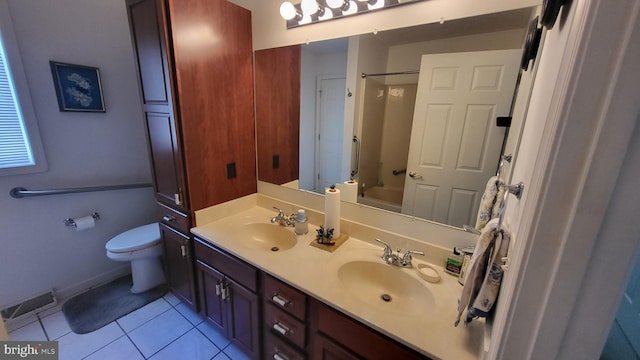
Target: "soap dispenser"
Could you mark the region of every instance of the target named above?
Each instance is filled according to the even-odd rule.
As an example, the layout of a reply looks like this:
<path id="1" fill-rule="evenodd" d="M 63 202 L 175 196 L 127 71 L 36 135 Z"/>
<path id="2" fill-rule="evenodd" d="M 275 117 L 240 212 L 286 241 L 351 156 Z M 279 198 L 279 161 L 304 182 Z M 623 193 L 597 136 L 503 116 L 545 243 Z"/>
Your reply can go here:
<path id="1" fill-rule="evenodd" d="M 299 209 L 297 213 L 297 215 L 294 222 L 295 230 L 294 230 L 296 234 L 301 235 L 308 233 L 308 225 L 306 216 L 305 211 L 304 209 Z"/>

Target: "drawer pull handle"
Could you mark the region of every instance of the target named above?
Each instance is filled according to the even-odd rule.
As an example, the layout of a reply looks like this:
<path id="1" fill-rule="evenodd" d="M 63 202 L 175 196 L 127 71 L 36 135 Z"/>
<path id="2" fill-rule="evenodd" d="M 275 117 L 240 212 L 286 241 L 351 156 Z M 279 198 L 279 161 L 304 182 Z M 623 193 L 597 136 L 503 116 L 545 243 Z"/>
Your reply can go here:
<path id="1" fill-rule="evenodd" d="M 274 353 L 273 355 L 273 359 L 276 360 L 289 360 L 289 358 L 285 356 L 278 353 Z"/>
<path id="2" fill-rule="evenodd" d="M 177 219 L 175 217 L 168 215 L 164 215 L 166 216 L 163 216 L 162 220 L 166 222 L 173 222 Z"/>
<path id="3" fill-rule="evenodd" d="M 230 293 L 229 289 L 228 284 L 223 284 L 222 287 L 221 292 L 221 296 L 222 300 L 225 300 L 230 299 Z"/>
<path id="4" fill-rule="evenodd" d="M 216 296 L 220 296 L 222 292 L 221 287 L 221 285 L 218 281 L 215 286 Z"/>
<path id="5" fill-rule="evenodd" d="M 187 251 L 187 247 L 185 245 L 181 245 L 181 253 L 182 257 L 186 257 L 188 252 Z"/>
<path id="6" fill-rule="evenodd" d="M 272 296 L 272 301 L 283 307 L 285 307 L 289 305 L 290 303 L 290 301 L 278 294 L 276 294 Z"/>
<path id="7" fill-rule="evenodd" d="M 286 336 L 290 331 L 289 327 L 279 322 L 275 322 L 272 327 L 274 330 L 283 335 Z"/>

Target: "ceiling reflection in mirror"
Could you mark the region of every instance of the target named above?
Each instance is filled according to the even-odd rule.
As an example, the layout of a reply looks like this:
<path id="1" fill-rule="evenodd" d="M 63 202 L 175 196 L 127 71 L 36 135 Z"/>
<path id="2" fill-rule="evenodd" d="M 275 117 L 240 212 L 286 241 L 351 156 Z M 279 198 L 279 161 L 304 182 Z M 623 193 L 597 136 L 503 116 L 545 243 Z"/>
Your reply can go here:
<path id="1" fill-rule="evenodd" d="M 336 183 L 343 191 L 343 199 L 458 227 L 468 224 L 473 226 L 482 193 L 490 176 L 496 173 L 507 131 L 505 127 L 496 127 L 496 117 L 509 116 L 517 80 L 521 49 L 532 12 L 531 8 L 438 23 L 385 31 L 302 45 L 300 69 L 299 178 L 291 183 L 303 190 L 324 193 L 326 187 Z M 484 95 L 499 87 L 501 99 L 487 99 Z M 462 90 L 476 89 L 480 97 L 472 98 L 473 94 Z M 434 93 L 434 85 L 446 90 Z M 258 129 L 260 133 L 261 119 L 257 117 Z M 356 183 L 344 184 L 351 179 Z"/>

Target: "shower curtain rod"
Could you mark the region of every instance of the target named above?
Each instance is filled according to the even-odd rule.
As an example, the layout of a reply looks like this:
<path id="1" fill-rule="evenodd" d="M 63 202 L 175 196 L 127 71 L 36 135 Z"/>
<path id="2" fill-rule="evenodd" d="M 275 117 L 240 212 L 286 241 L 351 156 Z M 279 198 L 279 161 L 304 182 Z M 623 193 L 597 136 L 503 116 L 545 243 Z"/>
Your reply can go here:
<path id="1" fill-rule="evenodd" d="M 397 75 L 406 75 L 419 74 L 419 70 L 415 70 L 411 71 L 396 72 L 384 73 L 378 73 L 370 74 L 362 73 L 362 78 L 365 78 L 371 76 L 378 76 Z"/>

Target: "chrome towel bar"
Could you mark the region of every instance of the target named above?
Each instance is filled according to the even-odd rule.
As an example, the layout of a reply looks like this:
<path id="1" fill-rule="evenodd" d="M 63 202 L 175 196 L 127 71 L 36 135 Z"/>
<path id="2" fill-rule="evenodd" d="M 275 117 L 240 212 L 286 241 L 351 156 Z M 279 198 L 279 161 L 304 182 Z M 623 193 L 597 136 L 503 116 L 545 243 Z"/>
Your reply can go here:
<path id="1" fill-rule="evenodd" d="M 20 187 L 16 187 L 10 190 L 10 196 L 14 198 L 20 198 L 38 196 L 53 195 L 77 193 L 102 191 L 117 190 L 139 188 L 153 187 L 151 183 L 141 183 L 139 184 L 113 185 L 107 186 L 84 187 L 78 188 L 55 189 L 41 190 L 30 190 Z"/>

